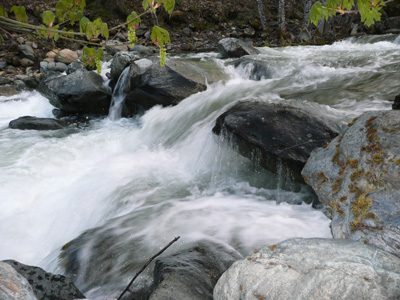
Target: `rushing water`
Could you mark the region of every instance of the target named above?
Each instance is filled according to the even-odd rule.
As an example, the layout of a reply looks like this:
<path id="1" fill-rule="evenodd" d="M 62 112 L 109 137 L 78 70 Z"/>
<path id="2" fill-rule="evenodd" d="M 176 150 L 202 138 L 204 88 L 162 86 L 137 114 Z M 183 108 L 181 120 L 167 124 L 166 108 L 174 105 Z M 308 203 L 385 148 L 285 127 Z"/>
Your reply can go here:
<path id="1" fill-rule="evenodd" d="M 190 96 L 174 107 L 155 107 L 140 117 L 113 121 L 108 118 L 91 121 L 89 125 L 48 132 L 10 130 L 7 126 L 10 120 L 26 115 L 50 118 L 52 107 L 45 98 L 34 92 L 0 98 L 0 259 L 15 259 L 27 264 L 39 265 L 50 271 L 64 272 L 58 258 L 62 246 L 91 228 L 90 232 L 78 240 L 84 254 L 80 258 L 83 265 L 77 284 L 88 297 L 116 296 L 136 268 L 121 271 L 127 261 L 134 261 L 138 266 L 176 236 L 181 235 L 181 240 L 171 252 L 177 251 L 186 245 L 201 240 L 209 240 L 244 255 L 257 248 L 292 237 L 330 237 L 329 221 L 321 212 L 301 202 L 310 195 L 306 187 L 296 192 L 287 189 L 281 177 L 260 169 L 251 161 L 238 155 L 224 139 L 213 135 L 211 130 L 217 117 L 238 101 L 288 102 L 295 106 L 304 108 L 339 125 L 368 110 L 390 110 L 392 98 L 400 92 L 400 37 L 389 36 L 341 41 L 329 46 L 311 47 L 261 48 L 261 54 L 250 58 L 265 63 L 269 75 L 258 81 L 248 80 L 255 73 L 252 65 L 227 66 L 213 53 L 187 55 L 171 58 L 195 64 L 209 64 L 217 72 L 223 73 L 227 79 L 211 84 L 206 91 Z M 105 240 L 112 241 L 112 246 L 96 250 L 93 245 Z M 112 268 L 106 275 L 100 265 L 110 259 Z"/>

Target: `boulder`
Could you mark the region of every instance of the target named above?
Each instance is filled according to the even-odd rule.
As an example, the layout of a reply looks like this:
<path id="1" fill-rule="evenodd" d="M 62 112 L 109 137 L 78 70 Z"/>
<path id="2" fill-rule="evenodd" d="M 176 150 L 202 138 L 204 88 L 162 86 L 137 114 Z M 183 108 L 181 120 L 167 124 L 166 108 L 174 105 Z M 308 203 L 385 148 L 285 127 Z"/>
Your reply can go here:
<path id="1" fill-rule="evenodd" d="M 28 59 L 32 61 L 35 61 L 35 56 L 34 49 L 29 45 L 18 45 L 18 49 L 22 56 L 23 57 Z"/>
<path id="2" fill-rule="evenodd" d="M 85 68 L 83 64 L 84 63 L 82 63 L 78 61 L 76 61 L 72 62 L 72 63 L 68 65 L 68 67 L 66 71 L 67 74 L 71 74 L 72 73 L 79 69 L 83 69 Z"/>
<path id="3" fill-rule="evenodd" d="M 21 275 L 28 281 L 31 286 L 36 297 L 41 300 L 68 300 L 76 298 L 85 298 L 85 296 L 76 288 L 71 279 L 61 275 L 57 275 L 49 273 L 38 267 L 25 265 L 16 261 L 12 260 L 3 261 L 11 266 Z"/>
<path id="4" fill-rule="evenodd" d="M 325 239 L 303 239 L 297 238 L 284 241 L 276 245 L 272 245 L 245 259 L 235 262 L 220 278 L 214 290 L 214 300 L 260 299 L 291 300 L 301 299 L 328 300 L 334 299 L 349 300 L 370 299 L 368 300 L 400 299 L 400 258 L 379 249 L 357 242 L 349 240 Z"/>
<path id="5" fill-rule="evenodd" d="M 121 52 L 116 53 L 111 63 L 110 69 L 111 80 L 115 83 L 117 82 L 124 69 L 132 62 L 140 58 L 139 57 L 139 56 L 134 53 L 125 51 L 121 51 Z"/>
<path id="6" fill-rule="evenodd" d="M 393 111 L 378 111 L 365 113 L 351 122 L 348 128 L 335 139 L 325 148 L 316 149 L 311 155 L 302 173 L 306 180 L 313 188 L 324 206 L 326 215 L 332 218 L 331 227 L 333 238 L 351 238 L 382 249 L 400 257 L 400 139 L 400 113 Z"/>
<path id="7" fill-rule="evenodd" d="M 312 150 L 327 143 L 339 133 L 333 125 L 302 109 L 289 106 L 282 104 L 271 104 L 256 102 L 241 102 L 236 105 L 217 118 L 213 131 L 217 135 L 223 134 L 228 136 L 233 143 L 237 146 L 240 154 L 246 157 L 252 158 L 256 157 L 261 166 L 271 171 L 276 173 L 281 164 L 287 167 L 296 181 L 303 182 L 301 175 L 301 171 L 307 160 Z"/>
<path id="8" fill-rule="evenodd" d="M 10 78 L 4 77 L 0 77 L 0 85 L 4 85 L 12 83 L 12 80 L 8 79 Z"/>
<path id="9" fill-rule="evenodd" d="M 129 50 L 128 46 L 121 42 L 117 40 L 108 40 L 107 39 L 106 44 L 109 47 L 106 47 L 106 52 L 111 55 L 113 56 L 117 53 L 123 51 L 121 52 L 125 52 Z"/>
<path id="10" fill-rule="evenodd" d="M 220 276 L 231 266 L 233 262 L 240 258 L 238 254 L 229 252 L 221 246 L 205 242 L 197 245 L 186 250 L 181 251 L 177 254 L 162 258 L 156 261 L 154 272 L 154 279 L 155 289 L 148 300 L 187 300 L 185 299 L 198 300 L 213 299 L 213 290 Z"/>
<path id="11" fill-rule="evenodd" d="M 65 64 L 69 64 L 78 59 L 78 55 L 75 51 L 68 49 L 64 49 L 60 51 L 57 56 L 57 61 Z"/>
<path id="12" fill-rule="evenodd" d="M 34 294 L 32 288 L 26 279 L 22 276 L 12 267 L 8 264 L 0 261 L 0 300 L 38 300 Z"/>
<path id="13" fill-rule="evenodd" d="M 142 45 L 141 45 L 137 44 L 139 45 L 134 45 L 134 47 L 129 47 L 129 50 L 135 52 L 139 55 L 144 56 L 150 56 L 157 52 L 153 47 L 149 47 Z"/>
<path id="14" fill-rule="evenodd" d="M 396 96 L 393 104 L 392 105 L 392 109 L 395 110 L 400 110 L 400 94 Z"/>
<path id="15" fill-rule="evenodd" d="M 251 45 L 251 42 L 247 42 L 234 38 L 224 38 L 218 42 L 217 48 L 219 53 L 222 58 L 238 58 L 245 55 L 256 55 L 260 53 L 259 50 L 258 50 Z"/>
<path id="16" fill-rule="evenodd" d="M 30 116 L 26 116 L 13 120 L 9 123 L 9 127 L 13 129 L 30 130 L 57 130 L 62 129 L 67 125 L 63 122 L 55 119 L 47 118 L 38 118 Z"/>
<path id="17" fill-rule="evenodd" d="M 125 107 L 123 109 L 124 114 L 131 114 L 137 111 L 138 107 L 148 109 L 156 105 L 168 106 L 178 104 L 180 101 L 193 94 L 206 89 L 204 77 L 201 82 L 196 80 L 190 69 L 179 69 L 174 67 L 174 61 L 168 61 L 164 67 L 161 67 L 157 57 L 152 59 L 143 59 L 136 61 L 131 64 L 128 83 L 124 90 L 126 93 Z"/>
<path id="18" fill-rule="evenodd" d="M 108 114 L 111 100 L 111 93 L 104 84 L 103 78 L 97 73 L 83 69 L 78 69 L 78 70 L 70 74 L 57 77 L 52 77 L 42 81 L 38 87 L 38 91 L 44 96 L 49 99 L 52 105 L 66 113 L 73 114 L 98 114 L 103 115 Z"/>
<path id="19" fill-rule="evenodd" d="M 266 61 L 256 59 L 248 57 L 244 57 L 236 60 L 232 62 L 226 63 L 229 65 L 233 65 L 237 70 L 237 71 L 242 78 L 247 79 L 258 81 L 272 78 L 272 73 Z"/>

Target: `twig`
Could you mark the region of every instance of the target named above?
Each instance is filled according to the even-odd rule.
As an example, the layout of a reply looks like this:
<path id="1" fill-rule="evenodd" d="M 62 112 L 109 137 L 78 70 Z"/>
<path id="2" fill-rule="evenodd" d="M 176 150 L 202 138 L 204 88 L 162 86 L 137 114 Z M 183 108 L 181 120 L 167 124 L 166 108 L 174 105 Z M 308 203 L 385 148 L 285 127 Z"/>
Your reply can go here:
<path id="1" fill-rule="evenodd" d="M 131 291 L 129 289 L 132 284 L 134 281 L 145 269 L 154 259 L 160 255 L 166 250 L 181 237 L 179 236 L 173 240 L 166 246 L 151 258 L 146 263 L 139 272 L 136 273 L 136 274 L 125 289 L 117 299 L 118 300 L 120 300 L 127 291 Z"/>

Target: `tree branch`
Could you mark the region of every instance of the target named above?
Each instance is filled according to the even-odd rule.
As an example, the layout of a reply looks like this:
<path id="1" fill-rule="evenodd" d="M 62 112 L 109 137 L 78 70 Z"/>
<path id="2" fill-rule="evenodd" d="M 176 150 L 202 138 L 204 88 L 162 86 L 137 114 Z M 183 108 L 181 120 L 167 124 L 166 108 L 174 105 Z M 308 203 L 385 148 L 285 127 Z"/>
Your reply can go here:
<path id="1" fill-rule="evenodd" d="M 120 300 L 127 291 L 131 291 L 129 289 L 132 284 L 134 281 L 145 269 L 154 259 L 160 255 L 166 250 L 181 237 L 179 236 L 173 240 L 166 246 L 156 254 L 150 259 L 148 261 L 142 268 L 139 272 L 136 273 L 136 274 L 125 289 L 117 299 L 118 300 Z"/>

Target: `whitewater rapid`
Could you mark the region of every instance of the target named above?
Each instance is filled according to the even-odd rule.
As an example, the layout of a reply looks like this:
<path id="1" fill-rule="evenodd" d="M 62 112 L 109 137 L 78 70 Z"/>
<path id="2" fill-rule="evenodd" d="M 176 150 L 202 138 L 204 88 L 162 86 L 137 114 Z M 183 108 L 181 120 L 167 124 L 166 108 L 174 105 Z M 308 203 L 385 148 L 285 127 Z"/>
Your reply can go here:
<path id="1" fill-rule="evenodd" d="M 123 250 L 133 241 L 136 247 L 150 256 L 176 236 L 182 236 L 177 249 L 187 244 L 201 240 L 209 240 L 245 255 L 255 249 L 293 237 L 330 237 L 329 219 L 320 211 L 302 202 L 310 197 L 310 191 L 305 187 L 295 190 L 288 189 L 282 178 L 258 167 L 255 163 L 237 154 L 223 138 L 213 135 L 212 131 L 216 118 L 239 101 L 288 102 L 295 106 L 304 108 L 340 126 L 366 110 L 386 110 L 391 108 L 391 100 L 399 93 L 400 71 L 400 53 L 399 36 L 376 39 L 352 39 L 321 47 L 260 48 L 261 53 L 251 59 L 267 62 L 271 77 L 260 81 L 248 80 L 252 67 L 236 68 L 217 58 L 216 53 L 173 56 L 170 58 L 195 63 L 207 62 L 226 75 L 226 80 L 208 85 L 207 90 L 189 97 L 173 107 L 154 107 L 140 116 L 130 119 L 103 118 L 57 131 L 24 131 L 8 129 L 8 122 L 21 116 L 52 117 L 52 107 L 46 99 L 36 92 L 26 92 L 10 97 L 0 96 L 0 259 L 14 259 L 26 264 L 39 265 L 50 271 L 64 272 L 58 258 L 61 247 L 87 230 L 98 228 L 98 234 L 82 245 L 87 251 L 87 263 L 90 264 L 91 246 L 106 231 L 119 241 L 122 250 L 114 249 L 116 270 L 122 260 L 130 258 Z M 104 296 L 106 290 L 113 296 L 127 279 L 115 276 L 106 288 L 80 280 L 78 285 L 88 297 Z M 145 262 L 145 256 L 136 259 Z"/>

